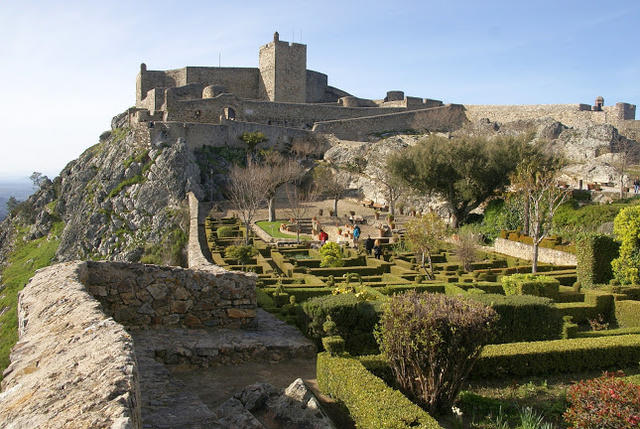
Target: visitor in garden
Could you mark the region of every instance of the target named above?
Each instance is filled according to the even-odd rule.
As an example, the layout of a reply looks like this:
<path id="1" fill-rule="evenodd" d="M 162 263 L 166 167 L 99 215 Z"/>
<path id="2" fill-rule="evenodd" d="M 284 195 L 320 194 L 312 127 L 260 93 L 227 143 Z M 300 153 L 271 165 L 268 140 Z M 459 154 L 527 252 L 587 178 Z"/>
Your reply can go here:
<path id="1" fill-rule="evenodd" d="M 360 227 L 357 225 L 356 225 L 353 231 L 353 239 L 354 247 L 358 247 L 359 238 L 361 233 Z"/>
<path id="2" fill-rule="evenodd" d="M 370 255 L 372 250 L 374 246 L 374 240 L 368 235 L 366 240 L 365 241 L 365 250 L 367 255 Z"/>
<path id="3" fill-rule="evenodd" d="M 636 176 L 633 183 L 634 187 L 634 193 L 637 195 L 640 189 L 640 178 L 637 176 Z"/>
<path id="4" fill-rule="evenodd" d="M 328 241 L 329 237 L 327 233 L 322 229 L 321 229 L 318 237 L 320 241 L 321 245 L 323 245 Z"/>
<path id="5" fill-rule="evenodd" d="M 380 242 L 377 238 L 374 243 L 373 252 L 374 252 L 374 256 L 376 259 L 380 259 L 382 252 L 382 250 Z"/>

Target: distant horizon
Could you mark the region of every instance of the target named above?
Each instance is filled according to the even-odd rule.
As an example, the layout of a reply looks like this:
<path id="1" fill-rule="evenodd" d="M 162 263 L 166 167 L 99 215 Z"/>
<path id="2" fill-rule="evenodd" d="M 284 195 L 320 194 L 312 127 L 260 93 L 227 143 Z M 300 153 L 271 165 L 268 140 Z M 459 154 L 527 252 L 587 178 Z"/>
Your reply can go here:
<path id="1" fill-rule="evenodd" d="M 258 67 L 258 47 L 270 41 L 277 30 L 282 40 L 307 44 L 307 68 L 328 74 L 329 84 L 363 98 L 382 99 L 388 90 L 403 90 L 406 95 L 437 99 L 446 103 L 511 105 L 593 103 L 596 96 L 604 96 L 606 106 L 625 101 L 640 106 L 640 89 L 636 84 L 640 69 L 640 58 L 632 54 L 640 39 L 636 24 L 640 21 L 640 3 L 628 0 L 606 5 L 593 1 L 568 0 L 560 3 L 547 0 L 534 3 L 461 1 L 446 3 L 409 1 L 402 5 L 359 1 L 349 2 L 326 1 L 320 9 L 313 3 L 280 1 L 267 4 L 249 0 L 241 6 L 196 1 L 183 8 L 170 1 L 160 0 L 132 9 L 127 2 L 90 3 L 69 1 L 62 6 L 42 1 L 4 3 L 0 15 L 0 54 L 5 61 L 0 76 L 5 83 L 0 113 L 3 132 L 0 180 L 19 180 L 37 170 L 53 179 L 68 163 L 98 141 L 98 136 L 110 127 L 111 118 L 135 104 L 135 77 L 142 62 L 155 71 L 195 65 L 217 66 L 220 54 L 222 67 Z M 170 20 L 168 26 L 156 24 Z"/>

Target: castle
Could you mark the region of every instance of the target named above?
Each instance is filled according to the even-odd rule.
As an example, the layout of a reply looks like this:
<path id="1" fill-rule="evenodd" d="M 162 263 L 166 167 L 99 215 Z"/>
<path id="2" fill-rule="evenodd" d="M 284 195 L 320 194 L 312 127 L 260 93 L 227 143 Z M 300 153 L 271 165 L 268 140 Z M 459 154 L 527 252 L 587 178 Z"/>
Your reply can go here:
<path id="1" fill-rule="evenodd" d="M 130 124 L 163 123 L 161 130 L 151 130 L 151 141 L 157 133 L 183 139 L 192 147 L 207 145 L 235 145 L 241 133 L 260 131 L 273 143 L 289 143 L 296 138 L 309 138 L 317 134 L 331 134 L 341 139 L 366 141 L 373 135 L 390 131 L 447 132 L 456 130 L 467 122 L 487 118 L 492 121 L 505 122 L 550 117 L 569 126 L 579 126 L 585 123 L 608 123 L 613 124 L 632 137 L 640 135 L 640 126 L 635 119 L 635 105 L 620 102 L 613 106 L 605 106 L 601 96 L 593 104 L 515 105 L 508 106 L 445 104 L 438 100 L 406 96 L 403 91 L 387 91 L 385 97 L 375 100 L 356 97 L 343 90 L 328 85 L 328 75 L 307 69 L 307 48 L 304 44 L 282 41 L 276 31 L 272 41 L 259 48 L 259 64 L 257 68 L 215 67 L 190 67 L 161 71 L 150 70 L 142 63 L 136 81 L 136 105 L 121 118 Z"/>

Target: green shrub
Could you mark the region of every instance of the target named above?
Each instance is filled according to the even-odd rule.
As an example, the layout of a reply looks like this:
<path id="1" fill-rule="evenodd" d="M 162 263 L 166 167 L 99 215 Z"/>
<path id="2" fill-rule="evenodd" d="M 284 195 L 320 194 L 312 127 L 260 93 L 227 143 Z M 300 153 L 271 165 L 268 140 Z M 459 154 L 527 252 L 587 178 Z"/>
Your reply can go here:
<path id="1" fill-rule="evenodd" d="M 237 235 L 236 229 L 232 226 L 222 226 L 218 228 L 217 227 L 216 232 L 218 238 L 226 238 L 238 236 Z"/>
<path id="2" fill-rule="evenodd" d="M 440 294 L 419 294 L 413 290 L 404 294 L 394 296 L 384 310 L 376 336 L 382 352 L 388 360 L 397 381 L 403 390 L 408 392 L 431 412 L 445 413 L 449 412 L 469 372 L 491 334 L 491 325 L 498 316 L 494 310 L 477 302 L 455 298 Z"/>
<path id="3" fill-rule="evenodd" d="M 615 301 L 615 316 L 617 323 L 620 327 L 626 328 L 631 327 L 640 327 L 640 301 L 622 300 L 624 301 Z"/>
<path id="4" fill-rule="evenodd" d="M 575 338 L 578 332 L 578 325 L 575 323 L 573 323 L 573 316 L 564 316 L 563 319 L 562 336 L 561 334 L 562 339 Z"/>
<path id="5" fill-rule="evenodd" d="M 254 256 L 258 253 L 256 249 L 252 246 L 244 245 L 232 245 L 225 248 L 225 257 L 237 260 L 240 264 L 245 265 L 249 263 Z"/>
<path id="6" fill-rule="evenodd" d="M 485 378 L 539 375 L 547 375 L 551 373 L 576 373 L 591 370 L 623 367 L 637 364 L 640 359 L 640 335 L 623 335 L 595 338 L 582 338 L 559 340 L 503 344 L 486 346 L 472 371 L 472 377 L 477 378 Z"/>
<path id="7" fill-rule="evenodd" d="M 345 256 L 342 247 L 338 244 L 334 242 L 326 242 L 319 251 L 321 258 L 320 267 L 343 267 L 345 264 L 344 260 Z"/>
<path id="8" fill-rule="evenodd" d="M 357 427 L 362 428 L 415 429 L 435 429 L 441 427 L 436 420 L 408 399 L 400 392 L 387 386 L 383 381 L 371 373 L 356 359 L 343 357 L 333 357 L 326 353 L 319 353 L 317 360 L 317 380 L 321 391 L 341 401 L 347 408 Z"/>
<path id="9" fill-rule="evenodd" d="M 322 337 L 322 344 L 324 348 L 331 356 L 336 356 L 340 355 L 345 352 L 345 342 L 343 338 L 338 335 L 333 336 Z"/>
<path id="10" fill-rule="evenodd" d="M 474 300 L 490 306 L 498 313 L 499 318 L 494 327 L 492 343 L 504 343 L 526 341 L 537 341 L 557 339 L 561 336 L 563 322 L 551 299 L 525 295 L 518 295 L 506 296 L 494 294 L 467 294 L 466 298 Z"/>
<path id="11" fill-rule="evenodd" d="M 382 304 L 378 301 L 361 301 L 352 293 L 341 293 L 343 294 L 323 296 L 309 299 L 298 308 L 298 325 L 306 335 L 313 339 L 320 345 L 320 339 L 325 335 L 323 325 L 329 315 L 336 326 L 336 333 L 344 338 L 346 350 L 353 355 L 377 353 L 377 345 L 373 335 L 373 330 L 379 319 Z"/>
<path id="12" fill-rule="evenodd" d="M 612 268 L 616 279 L 623 285 L 633 284 L 636 285 L 640 284 L 640 206 L 633 206 L 621 210 L 614 220 L 614 232 L 617 240 L 621 242 L 619 253 L 619 257 L 612 261 Z"/>
<path id="13" fill-rule="evenodd" d="M 506 295 L 531 295 L 551 298 L 553 299 L 557 297 L 559 292 L 559 282 L 558 280 L 548 276 L 531 274 L 514 274 L 509 276 L 505 276 L 501 279 L 503 288 Z"/>
<path id="14" fill-rule="evenodd" d="M 558 208 L 554 214 L 553 221 L 553 228 L 555 232 L 561 234 L 564 238 L 572 240 L 576 238 L 580 233 L 591 232 L 597 232 L 599 227 L 603 224 L 612 220 L 625 205 L 623 204 L 592 204 L 580 207 L 579 203 L 570 200 Z"/>
<path id="15" fill-rule="evenodd" d="M 595 284 L 608 282 L 613 276 L 611 265 L 611 261 L 617 257 L 619 252 L 619 244 L 614 241 L 611 237 L 600 234 L 587 234 L 582 236 L 578 239 L 576 247 L 577 267 L 576 266 L 577 279 L 581 286 L 587 288 L 591 288 Z"/>

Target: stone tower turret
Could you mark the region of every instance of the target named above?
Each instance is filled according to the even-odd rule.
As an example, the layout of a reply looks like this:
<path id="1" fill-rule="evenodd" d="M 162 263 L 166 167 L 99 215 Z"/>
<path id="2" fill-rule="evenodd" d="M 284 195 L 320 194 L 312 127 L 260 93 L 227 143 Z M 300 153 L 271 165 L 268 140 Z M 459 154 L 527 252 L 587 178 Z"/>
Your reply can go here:
<path id="1" fill-rule="evenodd" d="M 278 32 L 275 32 L 273 41 L 261 47 L 259 51 L 259 70 L 260 74 L 259 91 L 260 98 L 272 101 L 305 103 L 306 99 L 306 45 L 302 44 L 280 41 Z"/>

